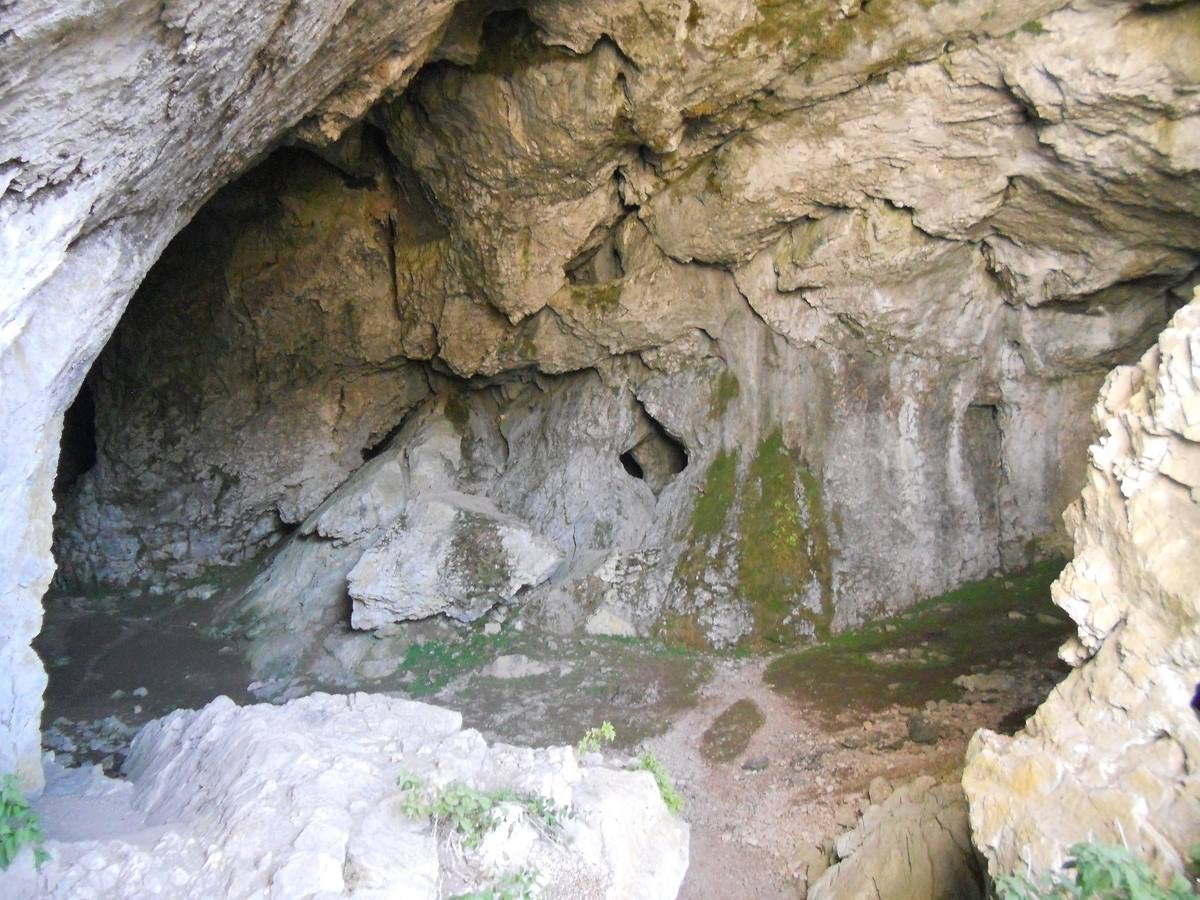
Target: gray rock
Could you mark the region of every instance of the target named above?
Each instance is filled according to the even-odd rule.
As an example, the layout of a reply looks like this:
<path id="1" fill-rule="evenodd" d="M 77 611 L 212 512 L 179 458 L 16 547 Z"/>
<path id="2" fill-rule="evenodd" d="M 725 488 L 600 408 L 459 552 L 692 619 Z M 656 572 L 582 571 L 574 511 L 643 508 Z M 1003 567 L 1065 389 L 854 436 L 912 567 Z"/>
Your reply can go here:
<path id="1" fill-rule="evenodd" d="M 910 740 L 918 744 L 933 745 L 939 740 L 940 734 L 938 727 L 926 717 L 919 715 L 914 715 L 907 720 L 907 734 Z"/>
<path id="2" fill-rule="evenodd" d="M 821 878 L 809 886 L 808 900 L 851 900 L 864 897 L 882 897 L 891 900 L 970 900 L 985 897 L 981 877 L 970 841 L 966 805 L 961 788 L 954 784 L 935 784 L 932 778 L 924 777 L 897 789 L 882 804 L 869 807 L 856 828 L 838 838 L 835 847 L 839 862 L 827 870 Z"/>
<path id="3" fill-rule="evenodd" d="M 605 636 L 636 637 L 636 629 L 629 622 L 610 610 L 602 608 L 594 612 L 587 620 L 584 627 L 587 634 Z"/>
<path id="4" fill-rule="evenodd" d="M 894 788 L 890 781 L 886 778 L 882 776 L 877 776 L 872 778 L 868 786 L 868 797 L 871 804 L 878 805 L 884 802 L 893 792 Z"/>
<path id="5" fill-rule="evenodd" d="M 969 693 L 984 692 L 991 692 L 1000 693 L 1014 690 L 1018 684 L 1018 679 L 1010 673 L 996 671 L 996 672 L 981 673 L 959 676 L 955 678 L 953 683 Z"/>
<path id="6" fill-rule="evenodd" d="M 473 622 L 499 602 L 513 599 L 519 590 L 542 583 L 562 559 L 555 547 L 516 518 L 501 513 L 494 504 L 483 498 L 457 494 L 426 495 L 408 505 L 405 515 L 363 554 L 347 576 L 353 607 L 350 623 L 359 630 L 443 613 L 462 622 Z"/>
<path id="7" fill-rule="evenodd" d="M 519 679 L 544 674 L 551 671 L 551 667 L 544 663 L 530 659 L 522 654 L 511 654 L 498 657 L 490 664 L 481 670 L 481 674 L 503 680 Z"/>

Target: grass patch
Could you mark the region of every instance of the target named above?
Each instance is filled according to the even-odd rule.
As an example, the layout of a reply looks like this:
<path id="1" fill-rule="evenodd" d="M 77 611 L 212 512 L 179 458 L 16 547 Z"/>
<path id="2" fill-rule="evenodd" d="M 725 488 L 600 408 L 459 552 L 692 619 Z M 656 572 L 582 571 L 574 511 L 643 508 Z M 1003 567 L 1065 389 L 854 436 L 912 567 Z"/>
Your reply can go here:
<path id="1" fill-rule="evenodd" d="M 513 872 L 505 873 L 492 885 L 484 889 L 454 896 L 450 900 L 531 900 L 535 895 L 538 874 L 535 869 L 527 868 Z"/>
<path id="2" fill-rule="evenodd" d="M 701 756 L 709 762 L 730 762 L 744 752 L 753 736 L 765 722 L 765 716 L 753 700 L 745 698 L 735 702 L 720 714 L 710 727 L 704 733 L 701 740 Z"/>
<path id="3" fill-rule="evenodd" d="M 1070 847 L 1069 872 L 1053 872 L 1034 877 L 1007 875 L 996 879 L 996 890 L 999 900 L 1100 900 L 1186 900 L 1197 897 L 1192 885 L 1182 875 L 1176 875 L 1168 885 L 1162 885 L 1146 862 L 1134 856 L 1127 848 L 1093 843 L 1080 843 Z M 1200 845 L 1190 850 L 1192 869 L 1200 860 Z"/>
<path id="4" fill-rule="evenodd" d="M 436 830 L 443 824 L 460 839 L 466 848 L 475 848 L 498 823 L 502 806 L 517 807 L 541 833 L 550 838 L 557 837 L 565 820 L 574 814 L 571 809 L 559 806 L 549 799 L 540 795 L 514 792 L 510 788 L 483 792 L 457 781 L 439 787 L 428 785 L 421 777 L 405 771 L 397 779 L 403 796 L 403 812 L 412 819 L 431 819 Z"/>
<path id="5" fill-rule="evenodd" d="M 952 679 L 975 669 L 992 667 L 1018 653 L 1054 655 L 1055 648 L 1073 632 L 1073 625 L 1049 601 L 1050 586 L 1064 565 L 1060 559 L 1035 565 L 1021 573 L 967 584 L 947 594 L 925 600 L 903 613 L 830 638 L 817 645 L 777 659 L 769 665 L 764 679 L 776 690 L 803 702 L 814 702 L 833 715 L 850 708 L 879 709 L 896 704 L 918 706 L 931 699 L 949 699 L 959 695 Z"/>
<path id="6" fill-rule="evenodd" d="M 610 721 L 604 721 L 601 726 L 588 729 L 577 744 L 577 751 L 579 755 L 591 752 L 598 752 L 602 744 L 612 743 L 616 738 L 615 728 Z"/>
<path id="7" fill-rule="evenodd" d="M 6 774 L 0 781 L 0 870 L 7 870 L 26 845 L 33 848 L 35 864 L 39 867 L 50 857 L 43 847 L 45 840 L 37 813 L 33 811 L 21 790 L 18 780 L 14 774 Z"/>
<path id="8" fill-rule="evenodd" d="M 643 770 L 650 772 L 655 779 L 661 796 L 669 812 L 676 815 L 681 813 L 683 808 L 683 799 L 675 790 L 670 777 L 662 763 L 652 753 L 647 751 L 639 758 L 639 767 Z"/>
<path id="9" fill-rule="evenodd" d="M 435 693 L 459 675 L 479 669 L 496 658 L 510 645 L 512 638 L 506 631 L 491 637 L 480 631 L 474 631 L 468 637 L 456 642 L 436 640 L 410 644 L 398 668 L 401 673 L 411 674 L 412 680 L 405 685 L 406 692 L 413 696 L 425 696 Z"/>

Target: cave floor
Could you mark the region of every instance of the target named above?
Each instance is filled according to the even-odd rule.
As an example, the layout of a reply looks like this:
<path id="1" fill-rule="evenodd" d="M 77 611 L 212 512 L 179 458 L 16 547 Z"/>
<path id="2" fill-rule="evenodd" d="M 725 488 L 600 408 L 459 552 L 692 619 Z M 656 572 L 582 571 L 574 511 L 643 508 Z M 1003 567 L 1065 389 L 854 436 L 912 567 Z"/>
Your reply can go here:
<path id="1" fill-rule="evenodd" d="M 585 730 L 609 720 L 617 731 L 612 753 L 654 752 L 674 778 L 692 828 L 692 858 L 682 898 L 795 897 L 804 872 L 799 854 L 849 826 L 864 805 L 870 784 L 901 783 L 921 774 L 957 778 L 968 738 L 980 726 L 1012 733 L 1064 672 L 1055 650 L 1071 633 L 1070 623 L 1049 601 L 1049 586 L 1059 568 L 1049 563 L 1020 574 L 978 583 L 810 649 L 763 655 L 692 651 L 643 640 L 545 635 L 508 623 L 494 636 L 477 629 L 412 646 L 394 675 L 364 687 L 455 708 L 490 740 L 536 745 L 576 743 Z M 110 598 L 52 598 L 37 646 L 50 674 L 44 719 L 44 745 L 75 764 L 100 763 L 115 773 L 137 727 L 175 708 L 201 706 L 219 694 L 252 703 L 251 674 L 234 646 L 213 635 L 204 602 L 147 598 L 119 603 Z M 298 681 L 286 696 L 335 686 Z M 964 686 L 954 681 L 965 674 L 978 676 Z"/>

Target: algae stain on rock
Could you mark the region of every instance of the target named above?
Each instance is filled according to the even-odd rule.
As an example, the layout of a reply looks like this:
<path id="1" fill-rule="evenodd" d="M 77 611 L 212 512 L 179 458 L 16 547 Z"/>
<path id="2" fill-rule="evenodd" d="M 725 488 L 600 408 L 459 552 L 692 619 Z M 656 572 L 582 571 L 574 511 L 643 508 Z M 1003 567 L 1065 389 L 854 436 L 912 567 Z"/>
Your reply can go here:
<path id="1" fill-rule="evenodd" d="M 674 580 L 680 595 L 672 610 L 665 615 L 660 631 L 663 639 L 689 647 L 704 648 L 712 644 L 704 628 L 697 621 L 696 612 L 718 600 L 734 550 L 734 537 L 727 525 L 737 498 L 739 452 L 722 449 L 716 455 L 706 471 L 703 488 L 692 509 L 687 528 L 682 536 L 686 548 L 676 564 Z"/>
<path id="2" fill-rule="evenodd" d="M 681 595 L 664 623 L 664 637 L 694 646 L 735 643 L 745 649 L 827 635 L 832 617 L 831 549 L 819 480 L 786 445 L 778 428 L 760 443 L 744 474 L 739 475 L 739 453 L 725 449 L 718 453 L 706 473 L 704 487 L 694 506 L 684 538 L 686 549 L 676 565 L 675 583 Z M 712 624 L 730 612 L 746 622 L 741 632 L 718 639 L 712 632 Z M 718 384 L 714 399 L 722 392 Z"/>
<path id="3" fill-rule="evenodd" d="M 723 370 L 714 383 L 710 399 L 710 418 L 715 420 L 723 417 L 731 404 L 740 394 L 740 383 L 736 375 L 731 371 Z"/>
<path id="4" fill-rule="evenodd" d="M 827 635 L 832 613 L 830 546 L 818 480 L 784 444 L 781 430 L 775 429 L 761 444 L 749 467 L 742 493 L 739 521 L 738 570 L 738 595 L 751 605 L 755 623 L 754 638 L 756 642 L 786 643 L 802 637 Z"/>

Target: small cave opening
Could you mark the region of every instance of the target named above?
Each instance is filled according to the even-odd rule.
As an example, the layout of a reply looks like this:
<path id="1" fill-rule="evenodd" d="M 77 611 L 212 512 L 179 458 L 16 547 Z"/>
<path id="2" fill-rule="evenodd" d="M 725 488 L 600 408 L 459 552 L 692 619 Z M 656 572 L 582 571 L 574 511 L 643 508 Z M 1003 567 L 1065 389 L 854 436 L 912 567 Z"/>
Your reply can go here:
<path id="1" fill-rule="evenodd" d="M 662 424 L 649 414 L 639 401 L 638 406 L 638 419 L 631 446 L 619 454 L 619 460 L 626 473 L 636 479 L 643 480 L 657 497 L 688 465 L 688 454 L 685 445 L 666 431 Z"/>
<path id="2" fill-rule="evenodd" d="M 608 229 L 604 229 L 588 241 L 581 252 L 563 267 L 570 285 L 596 285 L 619 280 L 625 276 L 625 265 L 618 239 L 620 224 Z"/>

